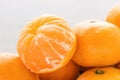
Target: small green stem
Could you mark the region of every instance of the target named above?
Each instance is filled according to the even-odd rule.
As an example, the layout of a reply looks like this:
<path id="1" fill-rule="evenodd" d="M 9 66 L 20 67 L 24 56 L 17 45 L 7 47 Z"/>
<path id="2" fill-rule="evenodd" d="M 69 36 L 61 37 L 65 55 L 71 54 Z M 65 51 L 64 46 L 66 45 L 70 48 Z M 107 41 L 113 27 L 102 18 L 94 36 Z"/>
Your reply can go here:
<path id="1" fill-rule="evenodd" d="M 96 69 L 95 74 L 104 74 L 104 71 L 102 70 L 97 70 Z"/>

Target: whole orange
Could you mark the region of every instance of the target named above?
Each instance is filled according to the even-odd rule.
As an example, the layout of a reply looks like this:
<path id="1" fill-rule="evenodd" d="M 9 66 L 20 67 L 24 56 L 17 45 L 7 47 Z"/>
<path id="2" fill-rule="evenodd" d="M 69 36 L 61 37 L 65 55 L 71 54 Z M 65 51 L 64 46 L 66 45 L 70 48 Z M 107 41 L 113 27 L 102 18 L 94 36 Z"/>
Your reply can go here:
<path id="1" fill-rule="evenodd" d="M 102 68 L 95 68 L 89 69 L 89 70 L 85 72 L 76 79 L 79 80 L 120 80 L 120 70 L 112 67 L 106 67 Z"/>
<path id="2" fill-rule="evenodd" d="M 22 62 L 19 56 L 15 54 L 11 53 L 0 53 L 0 80 L 40 80 L 39 77 L 39 75 L 34 73 L 33 73 L 26 68 Z"/>
<path id="3" fill-rule="evenodd" d="M 106 17 L 106 21 L 114 24 L 120 27 L 120 3 L 115 4 L 112 8 L 111 8 Z"/>
<path id="4" fill-rule="evenodd" d="M 104 66 L 112 65 L 118 63 L 120 60 L 120 29 L 116 26 L 110 23 L 102 21 L 92 20 L 87 20 L 89 21 L 85 21 L 80 23 L 73 28 L 75 29 L 73 29 L 76 35 L 77 39 L 77 49 L 73 57 L 73 60 L 78 64 L 85 67 L 89 67 Z"/>
<path id="5" fill-rule="evenodd" d="M 71 61 L 63 67 L 53 72 L 42 74 L 40 74 L 40 79 L 43 80 L 76 80 L 76 79 L 78 76 L 79 75 L 80 67 L 77 65 L 72 61 Z"/>

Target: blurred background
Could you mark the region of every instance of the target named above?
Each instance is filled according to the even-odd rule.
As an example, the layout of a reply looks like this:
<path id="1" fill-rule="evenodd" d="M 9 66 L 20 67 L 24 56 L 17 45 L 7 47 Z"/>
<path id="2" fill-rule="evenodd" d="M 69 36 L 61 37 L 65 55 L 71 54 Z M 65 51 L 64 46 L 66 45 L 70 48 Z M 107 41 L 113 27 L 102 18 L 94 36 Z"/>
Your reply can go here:
<path id="1" fill-rule="evenodd" d="M 5 52 L 17 53 L 16 46 L 17 41 L 18 39 L 19 33 L 23 28 L 25 24 L 31 21 L 35 18 L 41 15 L 46 14 L 51 14 L 59 16 L 64 18 L 69 24 L 72 27 L 77 23 L 83 20 L 94 19 L 104 20 L 106 15 L 107 15 L 108 11 L 112 8 L 113 5 L 119 2 L 120 2 L 119 0 L 0 0 L 0 53 Z"/>

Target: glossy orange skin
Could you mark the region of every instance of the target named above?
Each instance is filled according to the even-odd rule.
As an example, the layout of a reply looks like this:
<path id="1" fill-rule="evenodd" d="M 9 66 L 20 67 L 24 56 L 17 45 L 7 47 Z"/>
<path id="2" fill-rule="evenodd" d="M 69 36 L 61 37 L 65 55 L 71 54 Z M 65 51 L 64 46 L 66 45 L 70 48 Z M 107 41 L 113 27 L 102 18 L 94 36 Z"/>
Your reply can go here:
<path id="1" fill-rule="evenodd" d="M 22 62 L 19 56 L 12 53 L 0 53 L 0 80 L 40 80 L 38 75 L 34 73 L 33 73 L 26 68 Z"/>
<path id="2" fill-rule="evenodd" d="M 119 62 L 120 60 L 120 29 L 116 26 L 110 23 L 101 21 L 93 20 L 87 20 L 89 21 L 82 22 L 80 23 L 74 27 L 74 31 L 76 35 L 77 39 L 77 48 L 75 53 L 73 57 L 73 61 L 82 66 L 87 67 L 93 67 L 104 66 L 108 66 L 113 65 Z"/>
<path id="3" fill-rule="evenodd" d="M 120 80 L 120 70 L 112 67 L 106 67 L 102 68 L 97 68 L 89 69 L 89 70 L 85 72 L 76 79 L 79 80 Z M 96 71 L 98 71 L 99 70 L 99 73 L 96 73 Z M 102 72 L 101 74 L 100 72 L 101 70 Z"/>
<path id="4" fill-rule="evenodd" d="M 78 77 L 80 69 L 81 68 L 72 61 L 71 61 L 63 67 L 54 72 L 49 73 L 45 74 L 40 74 L 40 79 L 43 80 L 76 80 L 77 76 Z"/>
<path id="5" fill-rule="evenodd" d="M 119 28 L 120 26 L 120 3 L 115 4 L 112 8 L 111 8 L 106 17 L 106 21 L 114 24 L 118 26 Z"/>

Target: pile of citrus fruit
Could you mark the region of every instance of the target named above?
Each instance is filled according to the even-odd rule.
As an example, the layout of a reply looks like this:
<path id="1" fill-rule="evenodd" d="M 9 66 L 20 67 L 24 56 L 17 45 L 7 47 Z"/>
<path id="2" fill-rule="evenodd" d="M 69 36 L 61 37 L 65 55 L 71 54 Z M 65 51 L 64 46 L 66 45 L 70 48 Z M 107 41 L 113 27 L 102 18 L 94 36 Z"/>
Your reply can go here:
<path id="1" fill-rule="evenodd" d="M 120 3 L 114 6 L 107 15 L 105 21 L 95 20 L 88 20 L 77 23 L 72 29 L 68 24 L 63 18 L 52 15 L 44 15 L 38 18 L 27 24 L 21 32 L 19 38 L 17 45 L 17 50 L 19 55 L 20 56 L 7 53 L 0 54 L 0 80 L 120 80 Z"/>

